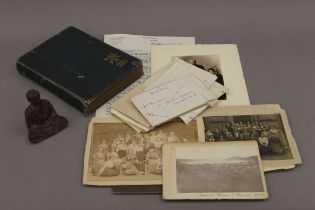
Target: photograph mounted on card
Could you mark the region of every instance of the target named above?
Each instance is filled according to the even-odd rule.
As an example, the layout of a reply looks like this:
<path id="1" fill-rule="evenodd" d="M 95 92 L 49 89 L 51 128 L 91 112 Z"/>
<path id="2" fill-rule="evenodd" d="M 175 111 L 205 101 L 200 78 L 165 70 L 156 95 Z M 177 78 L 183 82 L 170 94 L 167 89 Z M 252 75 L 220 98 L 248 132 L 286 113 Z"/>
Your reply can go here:
<path id="1" fill-rule="evenodd" d="M 266 199 L 268 196 L 265 179 L 258 150 L 257 142 L 253 141 L 241 142 L 234 142 L 229 142 L 196 143 L 182 144 L 165 144 L 163 147 L 163 198 L 168 200 L 181 199 L 201 200 L 224 199 Z"/>
<path id="2" fill-rule="evenodd" d="M 162 145 L 165 143 L 188 143 L 199 142 L 198 130 L 196 120 L 194 120 L 187 125 L 178 120 L 171 121 L 160 126 L 152 131 L 145 133 L 138 133 L 127 124 L 116 118 L 93 118 L 89 125 L 84 160 L 84 165 L 83 184 L 90 185 L 106 186 L 127 185 L 162 185 Z"/>
<path id="3" fill-rule="evenodd" d="M 300 155 L 294 138 L 291 131 L 287 117 L 286 112 L 277 105 L 252 105 L 248 106 L 239 106 L 217 107 L 213 109 L 208 109 L 197 119 L 198 123 L 199 136 L 207 142 L 238 141 L 256 140 L 258 144 L 261 157 L 263 163 L 264 171 L 269 171 L 283 169 L 290 169 L 295 167 L 295 165 L 302 163 Z"/>
<path id="4" fill-rule="evenodd" d="M 178 45 L 166 46 L 151 46 L 151 72 L 153 73 L 158 71 L 173 60 L 178 58 L 199 68 L 217 76 L 216 82 L 223 85 L 228 89 L 228 93 L 220 96 L 218 106 L 231 105 L 249 105 L 250 102 L 247 90 L 239 56 L 237 46 L 232 44 L 224 44 L 220 45 L 188 45 L 182 46 Z"/>

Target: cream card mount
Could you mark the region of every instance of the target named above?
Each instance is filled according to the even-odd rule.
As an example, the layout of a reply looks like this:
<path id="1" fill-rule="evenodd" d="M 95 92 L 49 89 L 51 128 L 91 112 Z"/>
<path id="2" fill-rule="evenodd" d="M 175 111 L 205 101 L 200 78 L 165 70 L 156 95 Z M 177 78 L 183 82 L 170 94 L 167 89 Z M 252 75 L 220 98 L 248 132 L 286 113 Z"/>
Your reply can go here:
<path id="1" fill-rule="evenodd" d="M 198 130 L 196 120 L 192 121 L 187 125 L 178 120 L 171 121 L 162 125 L 150 132 L 146 133 L 139 133 L 117 118 L 94 118 L 90 121 L 85 150 L 84 161 L 83 184 L 88 185 L 104 186 L 129 185 L 162 185 L 162 145 L 165 143 L 190 143 L 199 142 Z"/>
<path id="2" fill-rule="evenodd" d="M 253 141 L 239 142 L 234 142 L 223 142 L 179 144 L 165 144 L 163 147 L 163 198 L 169 200 L 183 200 L 181 199 L 198 200 L 229 199 L 266 199 L 268 196 L 265 178 L 258 150 L 257 142 Z"/>
<path id="3" fill-rule="evenodd" d="M 179 58 L 185 60 L 195 60 L 197 65 L 202 66 L 205 70 L 214 69 L 223 77 L 224 86 L 229 90 L 226 97 L 226 100 L 220 100 L 217 106 L 234 105 L 249 105 L 250 102 L 246 86 L 237 46 L 233 44 L 212 45 L 205 44 L 203 45 L 164 45 L 166 46 L 159 45 L 151 46 L 151 70 L 152 74 L 158 71 L 174 59 Z"/>
<path id="4" fill-rule="evenodd" d="M 240 142 L 250 140 L 254 140 L 258 142 L 261 157 L 263 164 L 264 171 L 269 171 L 283 169 L 291 169 L 302 162 L 295 139 L 292 135 L 286 112 L 278 105 L 268 104 L 263 105 L 238 106 L 218 107 L 205 110 L 197 119 L 199 136 L 207 142 L 237 141 Z"/>

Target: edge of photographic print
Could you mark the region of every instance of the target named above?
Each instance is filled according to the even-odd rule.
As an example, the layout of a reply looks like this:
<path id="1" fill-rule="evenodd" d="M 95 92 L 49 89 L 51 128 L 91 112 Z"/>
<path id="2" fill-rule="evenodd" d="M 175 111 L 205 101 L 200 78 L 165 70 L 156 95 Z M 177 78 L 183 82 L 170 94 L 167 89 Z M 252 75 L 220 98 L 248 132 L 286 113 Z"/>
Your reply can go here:
<path id="1" fill-rule="evenodd" d="M 267 186 L 262 164 L 259 152 L 258 145 L 256 141 L 245 141 L 241 142 L 237 141 L 231 141 L 227 142 L 206 142 L 197 144 L 195 143 L 186 143 L 188 144 L 176 143 L 178 144 L 168 143 L 163 145 L 163 199 L 168 200 L 204 200 L 208 199 L 213 200 L 238 200 L 242 199 L 249 200 L 260 200 L 268 198 Z M 229 146 L 235 144 L 235 146 L 240 146 L 247 145 L 255 147 L 255 152 L 258 158 L 258 162 L 262 185 L 263 185 L 263 192 L 244 192 L 208 193 L 177 193 L 176 168 L 176 148 L 183 147 L 188 147 L 193 149 L 195 147 L 203 147 L 222 146 L 224 145 Z"/>
<path id="2" fill-rule="evenodd" d="M 221 116 L 246 115 L 271 114 L 280 114 L 282 123 L 292 155 L 292 159 L 284 160 L 262 160 L 265 172 L 269 171 L 285 169 L 290 169 L 294 168 L 298 164 L 302 164 L 302 162 L 294 136 L 292 134 L 286 112 L 277 104 L 266 104 L 264 105 L 234 106 L 220 107 L 216 107 L 208 109 L 197 118 L 198 136 L 205 140 L 205 136 L 204 129 L 205 129 L 203 119 L 204 117 Z"/>

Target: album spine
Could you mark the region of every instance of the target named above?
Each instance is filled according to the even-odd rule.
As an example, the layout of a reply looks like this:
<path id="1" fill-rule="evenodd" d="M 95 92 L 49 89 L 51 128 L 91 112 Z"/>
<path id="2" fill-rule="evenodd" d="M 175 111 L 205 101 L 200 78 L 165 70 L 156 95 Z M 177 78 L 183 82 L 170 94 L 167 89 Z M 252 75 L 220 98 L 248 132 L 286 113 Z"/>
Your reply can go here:
<path id="1" fill-rule="evenodd" d="M 91 114 L 87 108 L 88 107 L 88 103 L 77 95 L 75 95 L 63 87 L 52 81 L 48 78 L 40 74 L 34 69 L 30 67 L 20 59 L 18 59 L 16 63 L 16 67 L 19 72 L 23 75 L 52 92 L 63 100 L 71 105 L 78 110 L 86 115 L 90 115 Z"/>

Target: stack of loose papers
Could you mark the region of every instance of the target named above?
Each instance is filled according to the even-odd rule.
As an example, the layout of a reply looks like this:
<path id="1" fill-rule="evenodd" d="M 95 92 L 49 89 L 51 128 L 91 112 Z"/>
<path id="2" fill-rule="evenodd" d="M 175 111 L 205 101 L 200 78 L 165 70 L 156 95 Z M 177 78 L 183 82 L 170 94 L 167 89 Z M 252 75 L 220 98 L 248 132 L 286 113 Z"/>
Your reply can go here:
<path id="1" fill-rule="evenodd" d="M 222 85 L 216 82 L 217 77 L 210 73 L 194 66 L 180 59 L 176 58 L 174 60 L 144 83 L 136 87 L 127 94 L 115 102 L 112 107 L 111 112 L 115 115 L 120 118 L 132 127 L 139 132 L 147 132 L 155 127 L 178 117 L 186 123 L 188 123 L 209 106 L 214 106 L 221 95 L 227 92 L 227 89 Z"/>
<path id="2" fill-rule="evenodd" d="M 110 110 L 113 103 L 127 93 L 137 85 L 143 82 L 151 76 L 151 45 L 174 45 L 178 46 L 183 45 L 195 45 L 195 37 L 178 37 L 156 36 L 148 36 L 125 34 L 105 34 L 104 37 L 104 42 L 133 56 L 141 60 L 143 65 L 144 75 L 140 78 L 103 105 L 97 109 L 96 113 L 96 117 L 107 117 L 111 116 Z"/>

